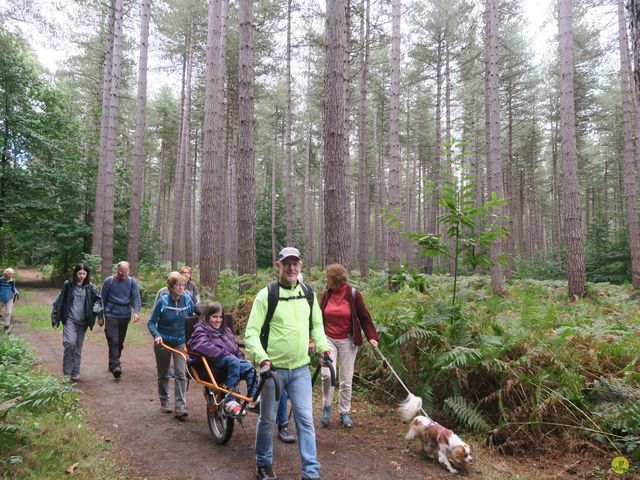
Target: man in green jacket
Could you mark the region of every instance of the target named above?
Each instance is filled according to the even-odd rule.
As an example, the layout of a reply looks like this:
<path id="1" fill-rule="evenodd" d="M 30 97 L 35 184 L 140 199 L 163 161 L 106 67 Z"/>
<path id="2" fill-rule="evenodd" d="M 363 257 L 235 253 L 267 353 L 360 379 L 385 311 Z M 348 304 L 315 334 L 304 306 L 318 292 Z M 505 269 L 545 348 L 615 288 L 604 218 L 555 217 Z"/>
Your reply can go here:
<path id="1" fill-rule="evenodd" d="M 278 272 L 279 293 L 277 305 L 270 322 L 266 349 L 260 339 L 268 308 L 268 287 L 264 288 L 256 295 L 245 332 L 245 344 L 248 352 L 260 368 L 262 377 L 268 376 L 271 369 L 276 372 L 280 390 L 288 393 L 292 406 L 299 440 L 298 445 L 301 461 L 303 479 L 318 479 L 320 466 L 316 453 L 316 443 L 312 412 L 312 390 L 310 370 L 309 343 L 311 338 L 315 343 L 316 351 L 323 353 L 331 351 L 324 333 L 321 310 L 314 293 L 311 307 L 297 278 L 302 268 L 301 255 L 297 248 L 287 247 L 280 251 L 276 261 L 276 268 Z M 272 437 L 278 404 L 275 400 L 275 388 L 273 382 L 266 381 L 261 396 L 260 415 L 257 426 L 255 449 L 257 468 L 257 479 L 262 480 L 273 480 L 278 478 L 273 471 L 273 446 Z"/>

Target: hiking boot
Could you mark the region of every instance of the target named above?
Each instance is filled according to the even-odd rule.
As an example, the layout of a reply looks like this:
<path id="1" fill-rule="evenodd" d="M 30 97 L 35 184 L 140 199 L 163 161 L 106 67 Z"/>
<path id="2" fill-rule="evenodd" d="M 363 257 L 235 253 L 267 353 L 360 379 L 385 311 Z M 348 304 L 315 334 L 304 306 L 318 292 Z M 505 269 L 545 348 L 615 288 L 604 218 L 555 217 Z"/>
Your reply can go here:
<path id="1" fill-rule="evenodd" d="M 330 425 L 330 420 L 331 408 L 329 407 L 323 407 L 321 416 L 320 417 L 320 421 L 323 427 L 328 428 Z"/>
<path id="2" fill-rule="evenodd" d="M 273 471 L 273 466 L 270 464 L 262 466 L 258 465 L 257 464 L 256 477 L 259 480 L 277 480 L 277 477 Z"/>
<path id="3" fill-rule="evenodd" d="M 4 330 L 3 330 L 5 334 L 9 335 L 11 332 L 11 327 L 9 326 L 4 326 Z"/>
<path id="4" fill-rule="evenodd" d="M 178 419 L 184 418 L 188 416 L 188 413 L 185 407 L 183 406 L 176 406 L 175 411 L 175 418 L 180 418 Z"/>
<path id="5" fill-rule="evenodd" d="M 278 438 L 284 443 L 288 444 L 295 443 L 295 438 L 290 432 L 288 429 L 288 422 L 277 426 L 279 427 L 278 428 Z"/>
<path id="6" fill-rule="evenodd" d="M 343 427 L 347 428 L 351 428 L 353 427 L 353 423 L 351 419 L 350 414 L 349 412 L 344 412 L 340 414 L 340 419 L 343 426 Z"/>
<path id="7" fill-rule="evenodd" d="M 168 402 L 161 402 L 161 404 L 160 411 L 163 413 L 172 413 L 172 409 L 169 405 Z"/>
<path id="8" fill-rule="evenodd" d="M 79 374 L 72 374 L 70 377 L 71 382 L 73 382 L 75 383 L 80 381 L 80 377 Z"/>
<path id="9" fill-rule="evenodd" d="M 115 379 L 119 379 L 121 377 L 122 371 L 120 366 L 116 366 L 112 371 L 113 376 Z"/>

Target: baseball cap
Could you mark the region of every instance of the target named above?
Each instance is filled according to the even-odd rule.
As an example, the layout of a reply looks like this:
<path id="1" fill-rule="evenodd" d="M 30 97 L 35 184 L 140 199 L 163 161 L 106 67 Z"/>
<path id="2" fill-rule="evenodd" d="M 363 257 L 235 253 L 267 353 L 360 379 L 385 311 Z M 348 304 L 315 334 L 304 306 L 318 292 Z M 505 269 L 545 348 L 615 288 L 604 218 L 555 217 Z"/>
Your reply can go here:
<path id="1" fill-rule="evenodd" d="M 284 247 L 279 253 L 277 257 L 277 261 L 281 261 L 289 257 L 294 257 L 298 259 L 299 260 L 301 260 L 301 256 L 300 253 L 298 249 L 294 247 Z"/>

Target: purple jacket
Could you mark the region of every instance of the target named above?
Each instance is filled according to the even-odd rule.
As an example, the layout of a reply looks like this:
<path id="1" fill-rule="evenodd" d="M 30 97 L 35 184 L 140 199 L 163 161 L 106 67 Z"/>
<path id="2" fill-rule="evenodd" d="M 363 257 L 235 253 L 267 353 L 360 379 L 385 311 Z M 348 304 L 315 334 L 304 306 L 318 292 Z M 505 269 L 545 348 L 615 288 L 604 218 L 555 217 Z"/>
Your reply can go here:
<path id="1" fill-rule="evenodd" d="M 233 332 L 228 328 L 215 329 L 207 323 L 202 321 L 198 321 L 195 326 L 188 342 L 188 348 L 193 351 L 205 356 L 215 362 L 228 355 L 244 358 L 244 354 L 240 351 Z M 197 357 L 191 357 L 190 362 L 197 362 Z"/>

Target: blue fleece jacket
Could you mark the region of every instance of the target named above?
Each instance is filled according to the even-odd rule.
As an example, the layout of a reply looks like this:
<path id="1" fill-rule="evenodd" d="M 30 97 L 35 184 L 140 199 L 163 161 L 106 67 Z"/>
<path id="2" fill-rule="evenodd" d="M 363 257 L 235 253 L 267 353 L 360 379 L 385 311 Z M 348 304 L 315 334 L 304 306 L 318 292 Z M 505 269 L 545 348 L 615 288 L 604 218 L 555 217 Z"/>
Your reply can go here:
<path id="1" fill-rule="evenodd" d="M 154 339 L 161 335 L 163 342 L 174 344 L 181 344 L 185 343 L 185 331 L 184 327 L 186 318 L 194 313 L 195 306 L 193 302 L 192 297 L 184 292 L 176 302 L 170 293 L 164 293 L 155 305 L 149 320 L 147 326 Z"/>
<path id="2" fill-rule="evenodd" d="M 17 292 L 15 278 L 10 281 L 3 275 L 0 279 L 0 302 L 6 302 L 12 299 L 15 293 Z"/>
<path id="3" fill-rule="evenodd" d="M 104 313 L 106 317 L 117 318 L 131 318 L 131 307 L 133 307 L 135 313 L 138 313 L 141 307 L 141 300 L 138 285 L 136 281 L 133 277 L 128 277 L 122 280 L 117 279 L 115 276 L 108 276 L 105 280 L 102 286 L 101 295 L 104 306 Z"/>

